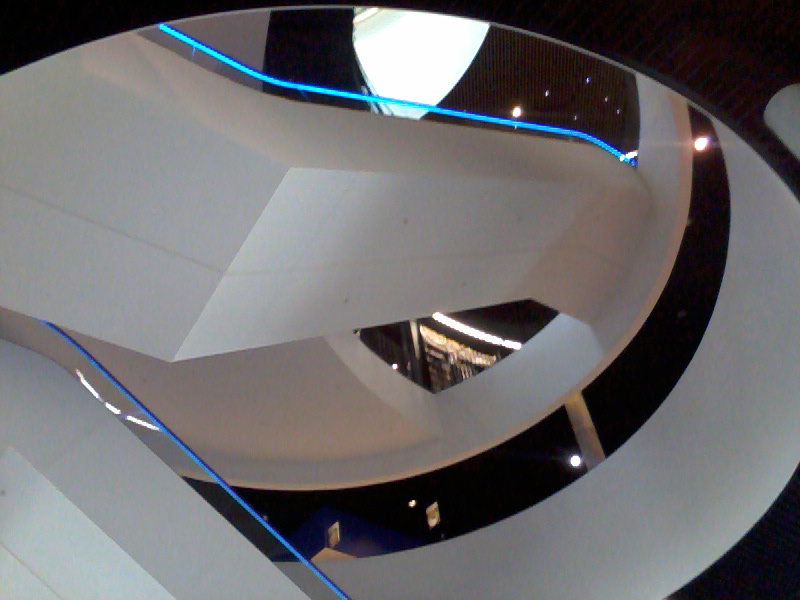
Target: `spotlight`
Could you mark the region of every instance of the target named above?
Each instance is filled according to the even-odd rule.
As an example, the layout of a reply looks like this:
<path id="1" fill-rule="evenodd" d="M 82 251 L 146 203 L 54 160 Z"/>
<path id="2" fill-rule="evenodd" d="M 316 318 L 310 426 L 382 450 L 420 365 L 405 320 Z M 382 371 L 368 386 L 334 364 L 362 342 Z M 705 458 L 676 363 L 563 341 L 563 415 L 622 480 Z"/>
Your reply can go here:
<path id="1" fill-rule="evenodd" d="M 408 506 L 411 508 L 414 508 L 416 505 L 416 501 L 417 500 L 413 499 L 408 502 Z"/>
<path id="2" fill-rule="evenodd" d="M 575 454 L 570 457 L 569 461 L 571 466 L 575 468 L 578 468 L 582 463 L 582 459 L 580 455 Z"/>
<path id="3" fill-rule="evenodd" d="M 694 147 L 696 151 L 700 152 L 705 150 L 708 146 L 710 141 L 707 136 L 702 136 L 695 139 L 694 143 Z"/>
<path id="4" fill-rule="evenodd" d="M 522 110 L 521 106 L 515 106 L 512 110 L 511 115 L 512 113 L 512 117 L 517 118 L 519 118 L 522 114 Z"/>

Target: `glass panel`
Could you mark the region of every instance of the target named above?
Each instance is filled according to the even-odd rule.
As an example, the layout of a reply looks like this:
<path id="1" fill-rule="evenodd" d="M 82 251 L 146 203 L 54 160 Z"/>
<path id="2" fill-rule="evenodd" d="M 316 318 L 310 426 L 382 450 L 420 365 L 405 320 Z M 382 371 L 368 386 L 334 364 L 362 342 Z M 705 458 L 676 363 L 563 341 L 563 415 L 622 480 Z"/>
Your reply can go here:
<path id="1" fill-rule="evenodd" d="M 532 300 L 525 300 L 511 303 L 461 311 L 447 315 L 440 313 L 425 318 L 361 329 L 356 332 L 362 342 L 394 370 L 424 388 L 434 393 L 440 392 L 483 372 L 520 348 L 557 316 L 559 312 Z"/>
<path id="2" fill-rule="evenodd" d="M 412 119 L 431 120 L 526 134 L 550 136 L 593 144 L 635 167 L 639 133 L 638 95 L 634 75 L 581 52 L 544 38 L 481 22 L 427 13 L 374 8 L 364 9 L 279 9 L 257 13 L 266 14 L 264 35 L 255 36 L 245 52 L 241 40 L 233 44 L 225 21 L 237 18 L 226 15 L 203 18 L 201 28 L 196 19 L 167 24 L 141 31 L 141 35 L 212 71 L 247 86 L 287 98 Z M 263 54 L 263 61 L 251 57 Z"/>

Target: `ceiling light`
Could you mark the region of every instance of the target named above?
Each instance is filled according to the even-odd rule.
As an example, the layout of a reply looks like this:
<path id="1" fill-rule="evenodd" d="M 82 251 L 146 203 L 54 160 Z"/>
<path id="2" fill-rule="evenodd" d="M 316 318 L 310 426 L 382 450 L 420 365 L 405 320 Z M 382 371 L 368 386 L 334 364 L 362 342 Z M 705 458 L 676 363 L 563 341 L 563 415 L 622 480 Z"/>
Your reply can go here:
<path id="1" fill-rule="evenodd" d="M 393 363 L 392 365 L 392 369 L 395 370 L 397 370 L 399 366 L 398 363 Z"/>
<path id="2" fill-rule="evenodd" d="M 408 502 L 408 506 L 411 508 L 414 508 L 416 505 L 417 504 L 415 499 L 413 499 Z"/>
<path id="3" fill-rule="evenodd" d="M 550 90 L 546 90 L 545 93 L 545 95 L 546 97 L 550 95 Z"/>
<path id="4" fill-rule="evenodd" d="M 519 341 L 506 340 L 471 327 L 457 321 L 438 312 L 431 315 L 434 320 L 464 334 L 482 341 L 514 350 L 519 350 L 522 345 Z"/>
<path id="5" fill-rule="evenodd" d="M 607 95 L 604 99 L 604 102 L 608 102 L 609 98 Z"/>
<path id="6" fill-rule="evenodd" d="M 586 77 L 585 82 L 586 84 L 590 83 L 590 77 Z"/>
<path id="7" fill-rule="evenodd" d="M 158 427 L 152 424 L 137 418 L 131 415 L 125 417 L 126 420 L 138 425 L 154 431 L 159 431 Z"/>
<path id="8" fill-rule="evenodd" d="M 579 467 L 582 463 L 582 459 L 580 455 L 576 454 L 570 457 L 569 461 L 571 466 L 575 468 Z"/>
<path id="9" fill-rule="evenodd" d="M 704 151 L 708 146 L 710 141 L 707 136 L 702 136 L 695 139 L 694 143 L 694 147 L 696 151 Z"/>
<path id="10" fill-rule="evenodd" d="M 80 370 L 76 369 L 75 371 L 82 385 L 98 400 L 102 400 L 100 395 L 94 388 L 86 379 Z"/>
<path id="11" fill-rule="evenodd" d="M 521 106 L 516 106 L 512 109 L 511 113 L 514 118 L 519 118 L 522 114 L 522 110 Z"/>
<path id="12" fill-rule="evenodd" d="M 354 24 L 357 24 L 373 16 L 380 10 L 376 7 L 372 7 L 364 10 L 355 15 L 353 21 Z"/>

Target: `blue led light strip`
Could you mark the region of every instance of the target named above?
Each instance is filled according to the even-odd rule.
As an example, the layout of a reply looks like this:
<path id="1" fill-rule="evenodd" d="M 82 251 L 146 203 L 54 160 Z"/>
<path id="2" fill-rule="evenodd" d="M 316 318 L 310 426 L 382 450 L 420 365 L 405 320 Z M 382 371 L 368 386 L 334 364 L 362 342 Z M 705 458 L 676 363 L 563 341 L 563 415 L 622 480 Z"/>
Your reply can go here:
<path id="1" fill-rule="evenodd" d="M 622 162 L 635 166 L 635 161 L 607 143 L 586 133 L 570 129 L 514 120 L 443 108 L 436 106 L 402 100 L 361 94 L 317 86 L 286 81 L 263 74 L 178 31 L 166 24 L 159 24 L 159 30 L 197 50 L 242 73 L 259 81 L 282 88 L 359 101 L 367 103 L 421 109 L 439 115 L 521 129 L 579 139 L 586 141 L 610 153 Z"/>
<path id="2" fill-rule="evenodd" d="M 82 356 L 94 366 L 100 373 L 165 434 L 215 482 L 227 492 L 229 496 L 251 515 L 257 522 L 274 536 L 288 551 L 307 567 L 342 600 L 351 600 L 345 593 L 313 564 L 299 553 L 293 546 L 242 499 L 234 491 L 215 471 L 200 458 L 112 375 L 100 362 L 68 334 L 52 323 L 45 321 L 39 322 L 54 332 L 74 348 Z"/>

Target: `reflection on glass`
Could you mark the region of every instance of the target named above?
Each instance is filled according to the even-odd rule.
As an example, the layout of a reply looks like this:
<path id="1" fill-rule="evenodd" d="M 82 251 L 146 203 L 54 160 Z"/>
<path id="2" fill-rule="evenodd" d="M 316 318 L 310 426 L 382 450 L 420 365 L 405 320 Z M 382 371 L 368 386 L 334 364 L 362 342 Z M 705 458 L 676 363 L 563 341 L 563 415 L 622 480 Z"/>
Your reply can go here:
<path id="1" fill-rule="evenodd" d="M 532 300 L 528 300 L 468 310 L 446 315 L 438 312 L 427 318 L 361 329 L 357 331 L 362 342 L 394 369 L 415 383 L 434 393 L 442 391 L 477 375 L 520 348 L 554 318 L 558 312 Z"/>

